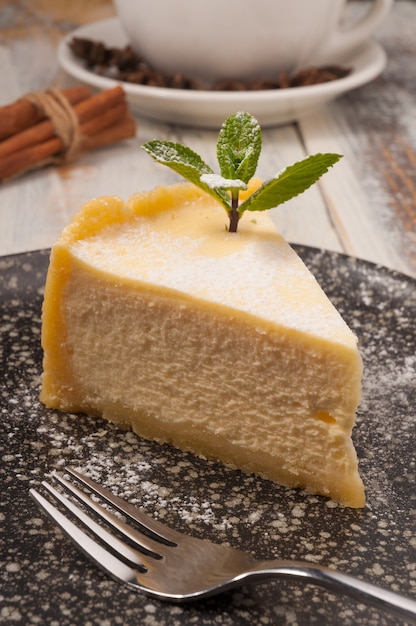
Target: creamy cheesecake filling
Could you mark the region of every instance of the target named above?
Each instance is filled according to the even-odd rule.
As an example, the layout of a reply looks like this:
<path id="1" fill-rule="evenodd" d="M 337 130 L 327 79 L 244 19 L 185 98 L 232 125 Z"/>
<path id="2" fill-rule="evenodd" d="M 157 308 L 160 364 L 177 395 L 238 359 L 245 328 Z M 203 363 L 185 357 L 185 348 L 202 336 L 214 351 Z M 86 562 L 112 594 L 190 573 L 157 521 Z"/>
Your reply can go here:
<path id="1" fill-rule="evenodd" d="M 124 222 L 107 225 L 95 234 L 74 241 L 70 249 L 75 256 L 101 271 L 121 278 L 175 290 L 212 305 L 228 306 L 238 311 L 239 317 L 245 314 L 259 318 L 257 324 L 263 324 L 266 330 L 273 330 L 274 325 L 286 326 L 356 347 L 356 339 L 328 299 L 322 297 L 322 290 L 311 273 L 306 271 L 303 263 L 275 229 L 267 213 L 254 213 L 240 221 L 239 233 L 230 233 L 225 230 L 225 211 L 207 196 L 194 194 L 193 201 L 184 203 L 167 211 L 158 211 L 150 216 L 141 214 L 143 196 L 138 195 L 131 198 L 132 216 Z"/>
<path id="2" fill-rule="evenodd" d="M 53 250 L 45 295 L 43 337 L 45 352 L 41 399 L 51 408 L 100 415 L 145 437 L 165 442 L 261 475 L 291 487 L 301 487 L 330 496 L 350 506 L 363 506 L 365 497 L 357 468 L 357 460 L 350 436 L 359 399 L 362 367 L 354 336 L 300 260 L 264 217 L 249 221 L 239 235 L 215 231 L 211 223 L 212 200 L 180 184 L 167 194 L 162 190 L 133 198 L 127 208 L 121 201 L 106 199 L 93 202 L 69 227 Z"/>

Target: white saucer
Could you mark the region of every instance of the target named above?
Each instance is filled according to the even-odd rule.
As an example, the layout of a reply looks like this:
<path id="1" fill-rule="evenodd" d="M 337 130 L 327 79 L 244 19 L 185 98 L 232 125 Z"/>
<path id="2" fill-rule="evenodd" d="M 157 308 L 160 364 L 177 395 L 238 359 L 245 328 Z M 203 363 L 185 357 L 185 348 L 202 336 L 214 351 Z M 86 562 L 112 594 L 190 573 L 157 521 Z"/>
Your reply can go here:
<path id="1" fill-rule="evenodd" d="M 379 44 L 373 41 L 368 41 L 348 59 L 331 59 L 330 64 L 338 63 L 353 68 L 347 77 L 317 85 L 277 90 L 270 90 L 239 92 L 225 92 L 197 91 L 152 87 L 122 82 L 131 107 L 139 114 L 150 119 L 193 127 L 219 128 L 225 118 L 239 110 L 245 110 L 255 116 L 263 127 L 292 122 L 313 111 L 323 104 L 346 92 L 373 80 L 384 69 L 386 62 L 385 52 Z M 100 41 L 109 46 L 124 47 L 128 42 L 117 17 L 82 26 L 69 34 L 60 42 L 58 49 L 58 59 L 61 66 L 68 74 L 86 84 L 101 89 L 107 89 L 115 85 L 116 81 L 96 74 L 84 68 L 82 62 L 73 55 L 68 45 L 73 37 L 82 37 Z"/>

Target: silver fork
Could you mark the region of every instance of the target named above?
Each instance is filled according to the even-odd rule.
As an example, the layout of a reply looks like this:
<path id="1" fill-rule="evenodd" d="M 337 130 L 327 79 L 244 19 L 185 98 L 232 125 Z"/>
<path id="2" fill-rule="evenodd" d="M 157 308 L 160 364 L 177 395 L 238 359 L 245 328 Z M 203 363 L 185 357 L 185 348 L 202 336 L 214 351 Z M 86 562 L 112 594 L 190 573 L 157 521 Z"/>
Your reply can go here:
<path id="1" fill-rule="evenodd" d="M 71 499 L 46 482 L 41 483 L 49 494 L 61 504 L 99 539 L 99 543 L 61 512 L 56 506 L 34 489 L 29 490 L 31 495 L 37 503 L 87 556 L 113 578 L 132 589 L 162 600 L 180 602 L 201 599 L 244 584 L 275 578 L 291 579 L 298 578 L 304 583 L 311 583 L 351 596 L 359 602 L 363 602 L 391 612 L 416 623 L 416 601 L 350 576 L 313 563 L 298 561 L 257 561 L 245 552 L 182 534 L 149 517 L 131 505 L 73 469 L 66 469 L 68 473 L 81 485 L 82 489 L 55 473 L 53 478 L 68 492 L 95 514 L 111 528 L 113 533 L 97 522 Z M 86 494 L 85 488 L 119 511 L 130 524 L 116 516 Z"/>

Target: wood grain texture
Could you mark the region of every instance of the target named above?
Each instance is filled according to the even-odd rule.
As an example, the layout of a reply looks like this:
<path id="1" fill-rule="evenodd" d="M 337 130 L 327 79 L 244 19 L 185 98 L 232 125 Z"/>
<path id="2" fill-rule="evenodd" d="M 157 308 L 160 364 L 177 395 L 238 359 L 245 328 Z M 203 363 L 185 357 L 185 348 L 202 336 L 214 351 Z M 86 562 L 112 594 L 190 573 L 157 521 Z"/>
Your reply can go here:
<path id="1" fill-rule="evenodd" d="M 344 162 L 337 172 L 342 174 L 344 168 L 349 170 L 350 180 L 347 188 L 343 190 L 344 199 L 337 195 L 333 204 L 334 219 L 341 223 L 346 238 L 343 244 L 349 253 L 374 260 L 412 275 L 416 274 L 416 194 L 416 75 L 414 69 L 416 50 L 414 31 L 416 20 L 416 3 L 397 0 L 391 14 L 379 32 L 379 39 L 387 53 L 388 61 L 386 69 L 381 76 L 371 83 L 340 98 L 330 106 L 326 118 L 330 129 L 321 133 L 321 141 L 337 140 L 345 157 Z M 347 195 L 354 187 L 356 191 L 353 195 L 354 202 L 349 208 Z M 304 128 L 306 145 L 312 130 Z"/>
<path id="2" fill-rule="evenodd" d="M 414 276 L 416 272 L 416 77 L 414 70 L 416 43 L 414 35 L 416 23 L 416 3 L 397 0 L 389 17 L 378 33 L 378 39 L 386 51 L 388 59 L 386 70 L 376 80 L 343 96 L 315 115 L 303 120 L 298 125 L 308 153 L 323 150 L 341 152 L 345 157 L 335 170 L 333 176 L 321 180 L 321 189 L 345 251 L 350 254 L 376 262 Z"/>
<path id="3" fill-rule="evenodd" d="M 416 276 L 416 74 L 414 70 L 416 47 L 414 28 L 416 21 L 416 3 L 410 0 L 396 0 L 391 14 L 376 36 L 388 54 L 388 66 L 381 76 L 367 85 L 348 93 L 298 123 L 267 129 L 263 137 L 264 147 L 258 173 L 263 178 L 269 177 L 288 164 L 317 151 L 336 151 L 345 156 L 313 189 L 273 211 L 273 218 L 286 238 L 294 242 L 348 253 Z M 173 172 L 155 164 L 139 147 L 142 143 L 156 137 L 180 141 L 189 145 L 215 167 L 216 132 L 160 124 L 138 118 L 137 138 L 83 156 L 75 163 L 57 168 L 46 168 L 0 186 L 0 255 L 49 247 L 83 202 L 94 196 L 112 194 L 126 198 L 138 190 L 179 180 Z M 51 86 L 64 87 L 75 83 L 58 68 L 55 50 L 60 38 L 81 24 L 105 18 L 115 14 L 111 0 L 72 1 L 34 0 L 30 2 L 0 0 L 0 62 L 2 70 L 0 104 L 9 103 L 25 92 Z M 362 10 L 363 2 L 353 2 L 352 10 Z"/>

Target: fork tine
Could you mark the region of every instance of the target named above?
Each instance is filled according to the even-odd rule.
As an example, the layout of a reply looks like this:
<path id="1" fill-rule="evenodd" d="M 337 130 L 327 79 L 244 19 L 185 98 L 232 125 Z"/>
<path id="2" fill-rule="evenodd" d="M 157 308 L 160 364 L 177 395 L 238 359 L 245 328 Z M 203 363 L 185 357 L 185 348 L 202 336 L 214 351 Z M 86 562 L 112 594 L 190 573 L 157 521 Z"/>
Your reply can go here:
<path id="1" fill-rule="evenodd" d="M 87 515 L 74 503 L 45 481 L 43 481 L 42 486 L 81 522 L 97 537 L 111 549 L 117 553 L 122 559 L 127 561 L 132 565 L 146 572 L 147 567 L 144 556 L 120 540 L 114 535 L 110 533 L 101 525 L 94 521 L 91 517 Z"/>
<path id="2" fill-rule="evenodd" d="M 92 492 L 98 495 L 122 513 L 140 525 L 155 540 L 167 545 L 176 546 L 183 538 L 183 534 L 170 528 L 146 515 L 134 506 L 115 495 L 89 478 L 83 475 L 74 469 L 70 468 L 65 468 L 66 471 L 84 485 L 88 487 Z"/>
<path id="3" fill-rule="evenodd" d="M 113 528 L 118 531 L 141 550 L 155 558 L 161 558 L 160 549 L 162 545 L 151 538 L 147 537 L 141 533 L 129 526 L 124 522 L 116 517 L 107 510 L 87 496 L 86 494 L 64 478 L 53 472 L 53 478 L 70 493 L 74 496 Z M 99 526 L 100 530 L 103 527 Z M 47 484 L 44 485 L 49 488 Z M 88 524 L 84 521 L 87 526 Z"/>
<path id="4" fill-rule="evenodd" d="M 114 579 L 125 583 L 139 590 L 145 590 L 138 582 L 136 576 L 135 571 L 113 555 L 102 546 L 96 542 L 66 517 L 53 505 L 33 488 L 29 490 L 31 496 L 37 503 L 74 543 L 78 548 L 98 566 Z"/>

